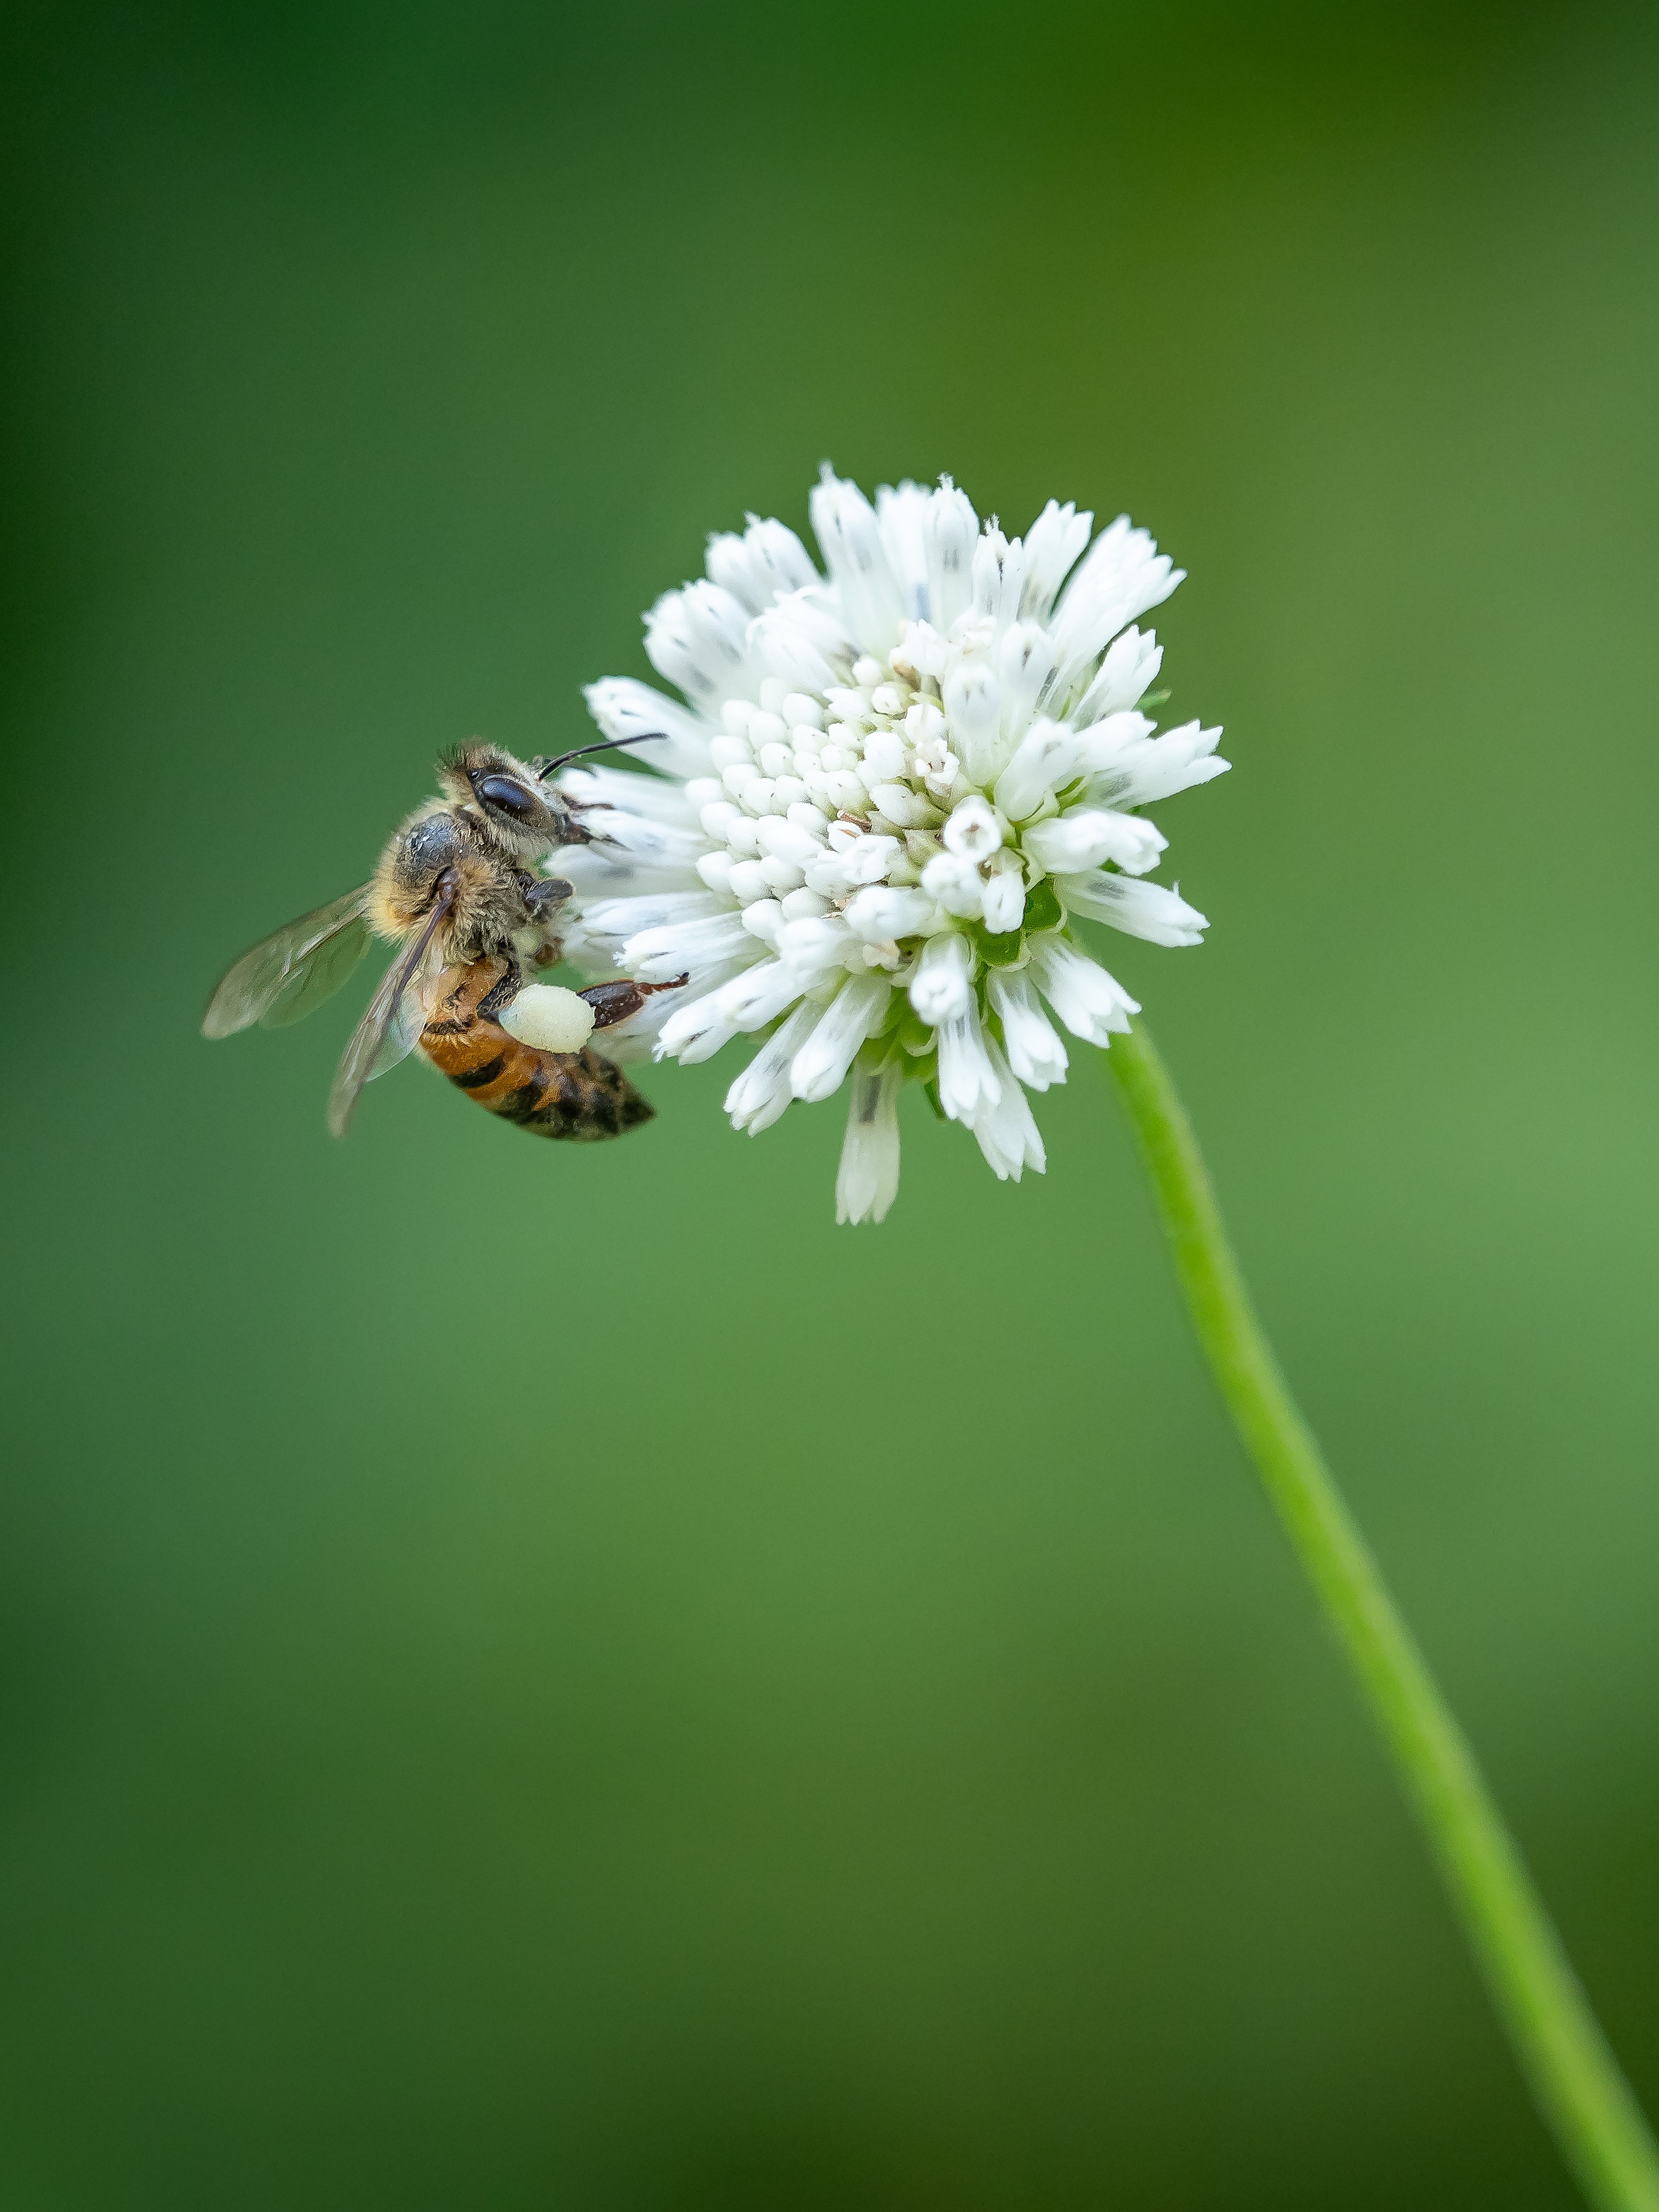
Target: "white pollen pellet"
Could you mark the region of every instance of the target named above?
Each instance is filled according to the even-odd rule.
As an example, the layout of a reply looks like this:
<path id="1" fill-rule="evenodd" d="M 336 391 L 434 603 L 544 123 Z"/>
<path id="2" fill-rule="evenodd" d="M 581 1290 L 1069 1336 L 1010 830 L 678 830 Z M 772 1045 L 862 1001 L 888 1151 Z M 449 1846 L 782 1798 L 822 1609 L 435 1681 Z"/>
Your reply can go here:
<path id="1" fill-rule="evenodd" d="M 534 1048 L 557 1053 L 578 1052 L 585 1046 L 594 1028 L 594 1012 L 589 1003 L 574 992 L 555 985 L 531 984 L 524 986 L 500 1017 L 501 1025 L 518 1041 Z"/>

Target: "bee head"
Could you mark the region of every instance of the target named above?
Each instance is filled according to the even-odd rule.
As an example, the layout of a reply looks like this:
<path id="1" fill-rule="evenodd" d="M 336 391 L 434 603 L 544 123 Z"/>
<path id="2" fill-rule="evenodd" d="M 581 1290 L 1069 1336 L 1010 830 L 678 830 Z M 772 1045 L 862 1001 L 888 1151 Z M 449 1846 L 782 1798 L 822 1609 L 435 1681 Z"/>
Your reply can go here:
<path id="1" fill-rule="evenodd" d="M 567 811 L 555 793 L 541 782 L 533 769 L 503 749 L 474 740 L 441 757 L 438 771 L 445 797 L 481 817 L 495 842 L 514 855 L 535 856 L 544 853 L 564 836 Z"/>

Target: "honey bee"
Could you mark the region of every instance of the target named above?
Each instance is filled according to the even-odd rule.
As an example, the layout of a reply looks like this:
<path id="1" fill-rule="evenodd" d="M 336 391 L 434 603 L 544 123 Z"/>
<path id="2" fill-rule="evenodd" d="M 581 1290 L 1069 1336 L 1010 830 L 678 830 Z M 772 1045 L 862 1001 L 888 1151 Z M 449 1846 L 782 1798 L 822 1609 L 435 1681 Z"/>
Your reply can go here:
<path id="1" fill-rule="evenodd" d="M 603 805 L 568 801 L 549 780 L 570 762 L 605 745 L 525 763 L 500 747 L 476 741 L 444 756 L 437 766 L 441 794 L 414 811 L 392 836 L 368 883 L 276 931 L 234 963 L 216 987 L 202 1025 L 204 1036 L 221 1038 L 254 1024 L 284 1027 L 305 1017 L 342 987 L 377 936 L 401 947 L 344 1053 L 329 1096 L 329 1128 L 343 1136 L 364 1085 L 417 1048 L 479 1103 L 538 1134 L 580 1141 L 612 1138 L 653 1116 L 617 1067 L 590 1048 L 556 1053 L 519 1042 L 497 1020 L 526 982 L 529 968 L 550 966 L 561 957 L 556 916 L 573 892 L 568 881 L 532 874 L 531 865 L 564 846 L 604 842 L 603 829 L 581 818 Z M 675 988 L 623 980 L 582 991 L 599 1029 L 626 1020 L 653 991 Z"/>

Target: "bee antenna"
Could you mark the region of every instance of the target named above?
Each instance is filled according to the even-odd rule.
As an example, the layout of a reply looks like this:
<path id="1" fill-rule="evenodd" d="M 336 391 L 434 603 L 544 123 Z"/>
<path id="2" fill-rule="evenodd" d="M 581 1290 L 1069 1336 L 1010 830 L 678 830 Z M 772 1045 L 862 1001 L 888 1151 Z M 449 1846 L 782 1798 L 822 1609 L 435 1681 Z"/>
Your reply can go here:
<path id="1" fill-rule="evenodd" d="M 665 738 L 667 732 L 646 732 L 614 740 L 603 741 L 568 752 L 564 755 L 550 760 L 538 769 L 538 780 L 544 781 L 576 759 L 608 750 Z"/>

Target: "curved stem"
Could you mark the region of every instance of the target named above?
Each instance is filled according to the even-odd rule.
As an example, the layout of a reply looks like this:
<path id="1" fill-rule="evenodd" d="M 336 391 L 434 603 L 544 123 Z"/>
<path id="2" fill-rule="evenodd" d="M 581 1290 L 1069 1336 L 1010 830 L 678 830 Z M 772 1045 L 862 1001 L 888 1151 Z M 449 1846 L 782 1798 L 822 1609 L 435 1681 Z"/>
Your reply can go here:
<path id="1" fill-rule="evenodd" d="M 1659 2152 L 1461 1730 L 1433 1679 L 1291 1398 L 1249 1303 L 1190 1123 L 1145 1029 L 1115 1041 L 1109 1055 L 1139 1143 L 1198 1338 L 1229 1411 L 1362 1686 L 1538 2105 L 1589 2200 L 1606 2212 L 1659 2212 Z"/>

